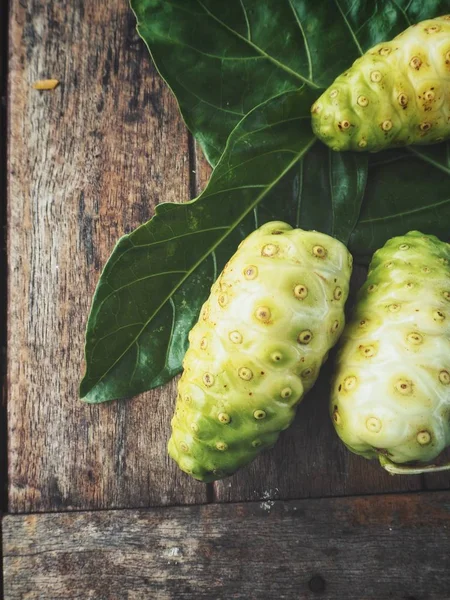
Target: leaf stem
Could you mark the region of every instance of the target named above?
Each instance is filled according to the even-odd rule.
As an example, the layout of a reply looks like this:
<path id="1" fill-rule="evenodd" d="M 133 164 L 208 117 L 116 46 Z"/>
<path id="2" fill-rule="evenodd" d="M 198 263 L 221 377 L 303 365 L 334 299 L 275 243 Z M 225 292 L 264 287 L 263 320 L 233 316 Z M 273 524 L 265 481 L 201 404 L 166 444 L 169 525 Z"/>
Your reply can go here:
<path id="1" fill-rule="evenodd" d="M 450 463 L 445 464 L 440 466 L 434 465 L 428 465 L 421 467 L 415 467 L 404 465 L 399 465 L 395 463 L 383 455 L 379 455 L 379 461 L 382 467 L 392 475 L 396 474 L 401 475 L 419 475 L 424 473 L 439 472 L 450 470 Z"/>

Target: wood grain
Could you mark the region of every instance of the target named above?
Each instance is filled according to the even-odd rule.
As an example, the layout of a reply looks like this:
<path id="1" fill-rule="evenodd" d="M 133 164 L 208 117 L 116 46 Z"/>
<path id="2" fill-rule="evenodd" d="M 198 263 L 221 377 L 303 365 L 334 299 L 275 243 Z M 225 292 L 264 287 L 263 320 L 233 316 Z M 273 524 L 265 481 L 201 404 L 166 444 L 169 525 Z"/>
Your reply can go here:
<path id="1" fill-rule="evenodd" d="M 446 492 L 368 497 L 165 508 L 146 510 L 7 516 L 4 521 L 5 600 L 108 599 L 118 600 L 200 598 L 255 600 L 273 598 L 287 599 L 362 600 L 448 600 L 450 596 L 450 577 L 448 558 L 450 550 L 450 494 Z"/>
<path id="2" fill-rule="evenodd" d="M 83 337 L 90 301 L 102 268 L 118 238 L 149 218 L 157 202 L 189 200 L 188 136 L 171 93 L 157 75 L 145 47 L 135 32 L 135 22 L 126 0 L 99 1 L 12 0 L 10 13 L 9 170 L 9 214 L 8 379 L 10 510 L 14 512 L 201 502 L 206 500 L 205 486 L 184 478 L 166 456 L 165 448 L 174 401 L 174 384 L 126 402 L 89 406 L 78 401 L 78 386 L 83 366 Z M 61 84 L 53 91 L 38 92 L 31 87 L 35 80 L 57 78 Z"/>
<path id="3" fill-rule="evenodd" d="M 207 161 L 199 144 L 195 143 L 193 150 L 194 161 L 195 167 L 195 192 L 197 196 L 204 190 L 208 182 L 212 172 L 212 168 Z"/>
<path id="4" fill-rule="evenodd" d="M 7 511 L 7 428 L 6 395 L 5 383 L 6 379 L 6 326 L 7 322 L 6 315 L 6 275 L 7 269 L 6 246 L 6 145 L 7 137 L 6 106 L 8 55 L 7 40 L 8 23 L 7 14 L 7 3 L 0 3 L 0 511 Z"/>

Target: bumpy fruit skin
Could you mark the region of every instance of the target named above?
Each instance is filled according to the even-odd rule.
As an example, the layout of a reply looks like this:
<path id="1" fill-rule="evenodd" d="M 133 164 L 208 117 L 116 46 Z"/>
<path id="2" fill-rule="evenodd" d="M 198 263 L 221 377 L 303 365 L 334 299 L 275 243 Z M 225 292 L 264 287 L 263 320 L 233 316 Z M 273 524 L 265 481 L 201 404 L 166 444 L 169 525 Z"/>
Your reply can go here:
<path id="1" fill-rule="evenodd" d="M 322 233 L 293 229 L 284 222 L 271 222 L 262 226 L 243 241 L 212 287 L 210 296 L 203 306 L 199 320 L 189 334 L 190 345 L 183 364 L 184 372 L 179 382 L 176 408 L 172 423 L 172 435 L 168 445 L 169 454 L 184 471 L 201 481 L 208 482 L 226 477 L 255 458 L 263 450 L 273 446 L 281 432 L 291 424 L 298 404 L 314 383 L 330 348 L 336 343 L 344 326 L 344 309 L 351 271 L 351 256 L 342 243 Z"/>
<path id="2" fill-rule="evenodd" d="M 330 87 L 312 106 L 312 124 L 315 135 L 334 150 L 373 151 L 414 144 L 430 144 L 450 138 L 450 14 L 412 26 L 391 41 L 378 44 L 357 60 L 349 70 L 340 75 Z"/>
<path id="3" fill-rule="evenodd" d="M 398 463 L 413 461 L 426 462 L 434 459 L 450 442 L 450 245 L 433 236 L 413 231 L 404 236 L 393 238 L 381 249 L 376 252 L 370 266 L 368 279 L 360 291 L 352 320 L 344 330 L 331 397 L 331 414 L 337 433 L 350 450 L 369 459 L 376 457 Z"/>

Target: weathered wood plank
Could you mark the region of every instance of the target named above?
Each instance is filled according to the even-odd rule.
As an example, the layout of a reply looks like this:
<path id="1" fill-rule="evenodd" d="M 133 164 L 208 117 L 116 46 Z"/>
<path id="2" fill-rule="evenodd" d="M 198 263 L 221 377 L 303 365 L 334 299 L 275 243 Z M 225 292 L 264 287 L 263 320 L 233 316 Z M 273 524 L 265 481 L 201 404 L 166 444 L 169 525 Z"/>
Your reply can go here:
<path id="1" fill-rule="evenodd" d="M 8 24 L 6 3 L 0 3 L 0 510 L 4 512 L 7 508 L 7 438 L 6 388 L 5 384 L 6 376 L 6 274 L 7 269 L 6 250 L 6 148 L 7 133 L 6 112 L 7 70 L 8 60 L 7 36 Z"/>
<path id="2" fill-rule="evenodd" d="M 218 501 L 229 502 L 263 499 L 282 499 L 331 496 L 416 490 L 422 489 L 420 476 L 391 476 L 374 461 L 370 462 L 349 452 L 337 437 L 328 414 L 329 385 L 332 375 L 332 365 L 335 352 L 332 352 L 326 365 L 322 368 L 321 375 L 315 386 L 302 402 L 298 409 L 296 418 L 293 424 L 287 431 L 282 433 L 278 442 L 273 449 L 261 455 L 251 464 L 237 473 L 234 477 L 214 484 L 214 498 Z M 352 282 L 352 296 L 349 300 L 348 307 L 352 304 L 356 292 L 365 278 L 365 270 L 356 266 Z"/>
<path id="3" fill-rule="evenodd" d="M 445 600 L 450 598 L 450 575 L 448 558 L 450 550 L 450 493 L 429 493 L 309 500 L 287 502 L 211 505 L 143 510 L 9 516 L 4 519 L 5 600 L 70 599 L 129 599 L 230 598 L 252 600 L 275 598 L 353 600 L 408 599 Z"/>
<path id="4" fill-rule="evenodd" d="M 195 179 L 196 195 L 200 195 L 200 194 L 205 188 L 208 182 L 212 172 L 212 168 L 207 161 L 200 146 L 196 142 L 194 147 L 195 165 Z"/>
<path id="5" fill-rule="evenodd" d="M 173 385 L 129 401 L 89 407 L 78 400 L 77 386 L 82 373 L 84 329 L 90 302 L 101 269 L 118 238 L 147 219 L 159 201 L 185 201 L 189 199 L 188 136 L 171 93 L 157 75 L 143 43 L 137 37 L 134 18 L 126 0 L 99 1 L 12 0 L 10 18 L 10 73 L 9 218 L 8 377 L 10 508 L 11 512 L 201 502 L 206 500 L 206 487 L 183 477 L 167 457 L 165 448 L 174 401 Z M 39 92 L 31 88 L 33 81 L 52 77 L 62 82 L 55 91 Z"/>

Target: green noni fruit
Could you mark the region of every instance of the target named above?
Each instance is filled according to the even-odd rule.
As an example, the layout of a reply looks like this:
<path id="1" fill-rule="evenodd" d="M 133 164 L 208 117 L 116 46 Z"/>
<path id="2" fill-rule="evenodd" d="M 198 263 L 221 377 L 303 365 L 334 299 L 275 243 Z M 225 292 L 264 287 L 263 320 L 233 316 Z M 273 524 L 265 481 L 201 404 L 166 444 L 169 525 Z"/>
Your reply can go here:
<path id="1" fill-rule="evenodd" d="M 435 143 L 450 138 L 450 14 L 411 26 L 391 41 L 378 44 L 354 62 L 351 68 L 339 76 L 331 86 L 312 106 L 312 124 L 315 135 L 334 150 L 375 151 L 398 146 Z"/>
<path id="2" fill-rule="evenodd" d="M 322 233 L 293 229 L 284 222 L 271 222 L 262 226 L 243 241 L 212 287 L 210 296 L 202 308 L 199 320 L 189 334 L 190 345 L 183 364 L 184 372 L 179 382 L 176 408 L 172 423 L 172 435 L 168 445 L 169 454 L 185 472 L 207 483 L 227 476 L 254 459 L 261 450 L 272 447 L 281 432 L 291 424 L 298 404 L 314 383 L 330 348 L 335 344 L 344 326 L 344 305 L 347 298 L 352 258 L 342 243 Z"/>
<path id="3" fill-rule="evenodd" d="M 433 236 L 413 231 L 406 235 L 389 240 L 373 257 L 366 282 L 360 290 L 352 320 L 345 328 L 338 357 L 330 407 L 335 428 L 341 439 L 351 451 L 370 459 L 376 457 L 392 473 L 415 473 L 447 467 L 402 467 L 397 463 L 426 462 L 435 459 L 450 442 L 450 245 Z"/>

